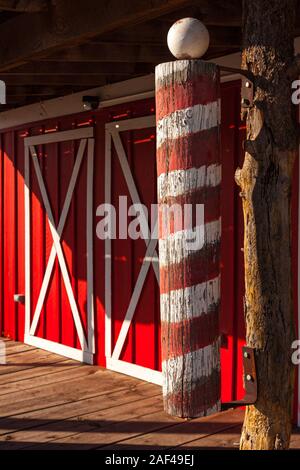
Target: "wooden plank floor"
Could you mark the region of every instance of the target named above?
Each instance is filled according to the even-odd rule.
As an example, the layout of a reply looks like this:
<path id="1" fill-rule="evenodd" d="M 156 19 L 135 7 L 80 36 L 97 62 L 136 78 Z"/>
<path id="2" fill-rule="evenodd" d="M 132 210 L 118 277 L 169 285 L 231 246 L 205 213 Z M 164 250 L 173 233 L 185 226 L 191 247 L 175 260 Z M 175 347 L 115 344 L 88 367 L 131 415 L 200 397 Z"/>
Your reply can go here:
<path id="1" fill-rule="evenodd" d="M 160 387 L 123 375 L 111 372 L 97 366 L 88 366 L 23 344 L 5 340 L 7 361 L 6 365 L 0 365 L 0 450 L 31 449 L 60 450 L 77 449 L 81 450 L 96 449 L 114 450 L 167 449 L 237 449 L 243 414 L 242 410 L 228 411 L 205 418 L 189 420 L 178 419 L 167 416 L 163 411 Z M 291 447 L 300 449 L 300 434 L 294 432 Z"/>

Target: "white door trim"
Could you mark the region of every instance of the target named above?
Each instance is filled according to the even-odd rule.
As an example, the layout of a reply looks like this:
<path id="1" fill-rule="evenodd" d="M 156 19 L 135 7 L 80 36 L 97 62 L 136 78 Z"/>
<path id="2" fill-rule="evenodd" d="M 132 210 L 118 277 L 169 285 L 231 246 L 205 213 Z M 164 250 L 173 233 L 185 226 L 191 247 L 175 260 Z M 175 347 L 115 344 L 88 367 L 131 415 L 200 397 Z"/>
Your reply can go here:
<path id="1" fill-rule="evenodd" d="M 83 362 L 93 363 L 93 354 L 95 350 L 94 327 L 93 271 L 93 229 L 92 225 L 93 209 L 93 158 L 94 148 L 93 127 L 60 132 L 49 135 L 36 136 L 25 139 L 25 276 L 25 337 L 24 342 Z M 61 238 L 68 214 L 73 194 L 83 158 L 87 145 L 87 214 L 86 219 L 87 225 L 87 321 L 88 329 L 86 338 L 71 284 L 61 244 Z M 35 334 L 52 273 L 56 256 L 60 266 L 76 329 L 82 350 L 67 346 L 45 339 L 36 337 Z M 47 192 L 40 167 L 35 146 L 47 143 L 68 141 L 71 140 L 80 140 L 79 146 L 67 192 L 57 228 L 56 226 Z M 30 197 L 30 159 L 33 163 L 37 178 L 53 242 L 34 314 L 31 321 L 31 304 L 30 291 L 31 287 L 30 220 L 31 216 Z"/>
<path id="2" fill-rule="evenodd" d="M 53 132 L 51 133 L 28 137 L 24 138 L 25 145 L 29 146 L 40 145 L 49 143 L 53 143 L 66 142 L 66 141 L 83 139 L 92 138 L 93 136 L 93 127 L 86 127 L 86 128 L 64 131 Z"/>
<path id="3" fill-rule="evenodd" d="M 106 238 L 105 243 L 105 348 L 106 362 L 107 368 L 119 372 L 161 385 L 162 383 L 162 373 L 148 368 L 133 364 L 120 360 L 120 356 L 141 294 L 148 271 L 152 264 L 158 283 L 159 281 L 159 275 L 158 254 L 156 250 L 157 243 L 156 239 L 150 239 L 150 230 L 148 226 L 148 239 L 145 239 L 146 251 L 143 261 L 122 326 L 113 351 L 111 346 L 112 336 L 112 312 L 111 307 L 112 285 L 111 279 L 112 263 L 111 240 Z M 105 131 L 106 139 L 105 166 L 105 203 L 111 204 L 111 174 L 112 142 L 113 142 L 126 183 L 133 203 L 137 205 L 141 203 L 140 199 L 120 136 L 120 132 L 133 129 L 139 129 L 155 127 L 155 115 L 139 118 L 135 118 L 117 122 L 107 123 Z"/>
<path id="4" fill-rule="evenodd" d="M 158 385 L 162 386 L 163 383 L 162 378 L 162 373 L 151 369 L 134 364 L 123 361 L 110 358 L 106 358 L 106 365 L 107 369 L 137 378 L 141 380 L 149 382 Z"/>

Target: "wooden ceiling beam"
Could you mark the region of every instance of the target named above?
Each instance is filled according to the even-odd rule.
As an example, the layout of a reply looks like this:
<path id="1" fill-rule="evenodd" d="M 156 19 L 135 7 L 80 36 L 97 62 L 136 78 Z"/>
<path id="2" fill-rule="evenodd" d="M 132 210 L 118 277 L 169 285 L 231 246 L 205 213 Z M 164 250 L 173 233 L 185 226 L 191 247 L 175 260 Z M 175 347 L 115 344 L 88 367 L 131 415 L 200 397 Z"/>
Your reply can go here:
<path id="1" fill-rule="evenodd" d="M 62 86 L 79 87 L 77 86 L 89 88 L 101 86 L 114 80 L 122 81 L 127 79 L 134 74 L 124 74 L 120 76 L 110 76 L 101 74 L 103 75 L 57 75 L 58 76 L 52 75 L 6 75 L 4 78 L 7 87 L 20 86 L 38 86 L 42 85 L 49 86 Z"/>
<path id="2" fill-rule="evenodd" d="M 106 43 L 98 44 L 89 43 L 84 45 L 67 49 L 66 50 L 47 57 L 45 60 L 65 63 L 70 61 L 73 62 L 105 62 L 116 62 L 133 63 L 146 62 L 155 64 L 166 61 L 172 60 L 172 56 L 168 49 L 166 44 L 158 46 L 140 45 L 130 45 Z M 38 60 L 43 61 L 43 57 Z"/>
<path id="3" fill-rule="evenodd" d="M 0 0 L 0 10 L 10 11 L 15 12 L 40 12 L 46 10 L 48 6 L 50 3 L 45 0 Z"/>
<path id="4" fill-rule="evenodd" d="M 15 99 L 18 97 L 28 97 L 61 96 L 82 90 L 85 87 L 79 86 L 69 86 L 67 85 L 54 87 L 56 86 L 29 86 L 22 85 L 18 86 L 8 86 L 6 90 L 7 92 L 7 101 L 9 101 L 9 98 L 14 97 Z"/>
<path id="5" fill-rule="evenodd" d="M 1 104 L 0 113 L 6 111 L 19 107 L 29 105 L 27 104 L 31 104 L 37 101 L 33 98 L 21 98 L 18 100 L 13 99 L 15 98 L 10 98 L 6 105 Z"/>
<path id="6" fill-rule="evenodd" d="M 166 44 L 168 31 L 170 27 L 169 23 L 156 22 L 137 26 L 136 28 L 123 31 L 118 31 L 112 34 L 108 34 L 92 40 L 92 44 L 98 44 L 109 43 L 129 45 L 150 45 L 152 46 L 157 45 L 161 47 Z M 220 46 L 233 47 L 241 45 L 241 27 L 227 27 L 209 26 L 208 28 L 210 36 L 210 47 L 218 47 Z"/>
<path id="7" fill-rule="evenodd" d="M 195 0 L 136 0 L 126 1 L 112 0 L 104 2 L 97 0 L 56 0 L 54 6 L 47 12 L 19 15 L 1 25 L 0 32 L 0 44 L 6 44 L 5 48 L 0 48 L 0 70 L 4 70 L 26 62 L 30 59 L 44 56 L 56 50 L 82 43 L 98 35 L 133 26 L 150 20 L 195 3 Z M 6 38 L 10 38 L 9 43 Z"/>
<path id="8" fill-rule="evenodd" d="M 93 63 L 103 63 L 107 62 L 124 63 L 144 63 L 157 64 L 161 62 L 169 61 L 174 59 L 167 47 L 166 41 L 159 44 L 125 44 L 121 42 L 114 43 L 110 43 L 97 40 L 98 41 L 67 49 L 64 51 L 48 56 L 45 60 L 64 63 L 72 62 Z M 220 33 L 219 37 L 220 41 L 211 41 L 209 52 L 216 48 L 234 48 L 238 49 L 240 44 L 238 39 L 230 38 L 224 34 Z M 39 61 L 43 61 L 44 59 L 40 57 Z"/>
<path id="9" fill-rule="evenodd" d="M 181 18 L 186 17 L 194 17 L 199 19 L 204 22 L 208 26 L 241 27 L 242 25 L 242 0 L 213 0 L 203 1 L 199 0 L 198 2 L 182 10 L 171 13 L 166 17 L 162 17 L 158 20 L 171 24 Z"/>
<path id="10" fill-rule="evenodd" d="M 6 80 L 7 76 L 37 75 L 42 76 L 59 76 L 61 75 L 66 76 L 71 75 L 69 76 L 104 75 L 125 75 L 146 74 L 152 72 L 154 66 L 150 63 L 138 63 L 112 62 L 114 63 L 107 62 L 101 63 L 63 62 L 44 61 L 40 62 L 32 62 L 4 72 L 0 72 L 0 79 Z"/>

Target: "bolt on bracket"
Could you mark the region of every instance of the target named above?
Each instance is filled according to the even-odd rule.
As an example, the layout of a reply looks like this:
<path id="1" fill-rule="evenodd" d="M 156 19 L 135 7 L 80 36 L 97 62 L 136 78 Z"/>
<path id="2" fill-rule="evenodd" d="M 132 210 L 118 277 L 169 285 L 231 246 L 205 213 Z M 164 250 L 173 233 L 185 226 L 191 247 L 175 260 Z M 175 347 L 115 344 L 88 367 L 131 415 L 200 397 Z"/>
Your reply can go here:
<path id="1" fill-rule="evenodd" d="M 242 349 L 243 357 L 244 381 L 245 395 L 242 400 L 237 400 L 229 402 L 222 403 L 221 408 L 223 410 L 254 404 L 257 400 L 257 390 L 258 392 L 257 381 L 256 366 L 254 349 L 245 345 Z"/>

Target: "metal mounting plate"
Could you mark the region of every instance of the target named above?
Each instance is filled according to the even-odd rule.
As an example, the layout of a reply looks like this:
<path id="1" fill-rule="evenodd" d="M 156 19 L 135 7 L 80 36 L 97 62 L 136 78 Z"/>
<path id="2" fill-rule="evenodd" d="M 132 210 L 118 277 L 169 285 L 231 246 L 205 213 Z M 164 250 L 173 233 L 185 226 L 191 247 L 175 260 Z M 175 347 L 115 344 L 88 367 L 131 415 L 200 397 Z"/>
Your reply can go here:
<path id="1" fill-rule="evenodd" d="M 222 411 L 230 408 L 234 408 L 242 406 L 250 405 L 255 403 L 257 399 L 257 379 L 254 349 L 245 345 L 242 349 L 243 355 L 244 382 L 245 391 L 245 395 L 243 399 L 230 402 L 226 402 L 221 405 Z"/>

